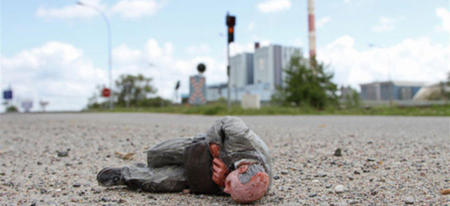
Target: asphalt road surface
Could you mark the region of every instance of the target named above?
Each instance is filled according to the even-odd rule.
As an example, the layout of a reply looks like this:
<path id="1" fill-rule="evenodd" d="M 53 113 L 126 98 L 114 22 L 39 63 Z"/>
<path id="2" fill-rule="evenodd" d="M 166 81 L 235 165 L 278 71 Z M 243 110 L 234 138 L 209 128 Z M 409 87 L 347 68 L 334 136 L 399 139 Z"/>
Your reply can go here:
<path id="1" fill-rule="evenodd" d="M 272 188 L 265 197 L 255 204 L 280 205 L 399 205 L 407 204 L 426 205 L 445 205 L 450 203 L 450 195 L 441 195 L 440 190 L 450 188 L 450 117 L 392 117 L 370 116 L 246 116 L 242 119 L 266 142 L 272 152 L 274 177 Z M 154 144 L 173 137 L 188 136 L 205 132 L 219 116 L 192 116 L 163 114 L 111 113 L 90 114 L 75 113 L 71 114 L 30 114 L 0 115 L 0 205 L 101 205 L 145 205 L 215 205 L 234 204 L 229 196 L 212 196 L 177 193 L 169 194 L 159 194 L 130 191 L 122 187 L 106 188 L 98 186 L 96 179 L 97 172 L 105 166 L 123 166 L 140 162 L 145 162 L 146 158 L 144 151 Z M 114 153 L 135 153 L 132 160 L 123 160 Z M 342 156 L 334 156 L 336 148 L 341 148 Z M 67 156 L 58 156 L 57 151 L 61 152 L 68 151 Z"/>

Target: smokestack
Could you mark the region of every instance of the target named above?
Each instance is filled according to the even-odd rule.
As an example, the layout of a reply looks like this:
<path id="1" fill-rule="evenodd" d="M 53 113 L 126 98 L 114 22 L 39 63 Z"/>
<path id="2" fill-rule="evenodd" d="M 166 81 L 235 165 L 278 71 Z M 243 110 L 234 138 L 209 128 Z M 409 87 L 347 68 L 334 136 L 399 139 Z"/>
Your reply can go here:
<path id="1" fill-rule="evenodd" d="M 308 23 L 309 41 L 309 56 L 311 60 L 314 56 L 316 56 L 316 42 L 315 23 L 314 4 L 314 0 L 308 0 Z"/>
<path id="2" fill-rule="evenodd" d="M 254 45 L 254 49 L 256 50 L 260 48 L 260 43 L 259 42 L 255 42 Z"/>

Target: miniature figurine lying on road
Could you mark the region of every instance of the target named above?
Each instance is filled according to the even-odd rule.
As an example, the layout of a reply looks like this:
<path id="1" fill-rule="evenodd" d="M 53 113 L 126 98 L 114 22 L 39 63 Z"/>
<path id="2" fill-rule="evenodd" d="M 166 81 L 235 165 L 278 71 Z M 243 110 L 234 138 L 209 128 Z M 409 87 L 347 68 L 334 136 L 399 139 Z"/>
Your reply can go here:
<path id="1" fill-rule="evenodd" d="M 261 199 L 270 188 L 272 176 L 271 167 L 271 159 L 266 144 L 251 130 L 245 124 L 241 119 L 234 117 L 226 117 L 219 120 L 208 130 L 206 134 L 198 135 L 192 138 L 179 138 L 168 140 L 154 146 L 147 151 L 147 165 L 141 164 L 119 168 L 105 168 L 98 173 L 97 180 L 101 186 L 125 185 L 131 189 L 139 189 L 149 192 L 180 192 L 187 188 L 191 193 L 202 194 L 219 194 L 223 192 L 230 194 L 233 200 L 240 203 L 247 203 Z"/>

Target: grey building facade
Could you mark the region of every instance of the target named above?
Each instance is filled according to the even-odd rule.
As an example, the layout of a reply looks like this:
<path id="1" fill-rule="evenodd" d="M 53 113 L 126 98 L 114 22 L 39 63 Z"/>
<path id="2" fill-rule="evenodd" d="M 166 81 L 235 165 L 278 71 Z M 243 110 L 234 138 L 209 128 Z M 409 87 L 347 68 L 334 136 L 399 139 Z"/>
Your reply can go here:
<path id="1" fill-rule="evenodd" d="M 360 94 L 362 100 L 384 101 L 393 100 L 412 100 L 414 96 L 425 84 L 418 82 L 412 82 L 390 81 L 386 81 L 384 82 L 376 82 L 364 84 L 360 84 L 361 90 L 361 96 Z"/>
<path id="2" fill-rule="evenodd" d="M 272 90 L 280 86 L 282 87 L 286 76 L 284 71 L 290 62 L 292 56 L 301 54 L 301 49 L 296 47 L 285 47 L 278 45 L 272 45 L 256 49 L 254 55 L 254 84 L 263 83 L 269 83 Z"/>
<path id="3" fill-rule="evenodd" d="M 234 56 L 230 58 L 230 81 L 231 87 L 239 88 L 248 85 L 253 84 L 253 54 L 251 53 L 243 53 Z"/>
<path id="4" fill-rule="evenodd" d="M 241 53 L 230 58 L 230 91 L 232 101 L 240 101 L 244 94 L 250 94 L 259 95 L 261 101 L 265 102 L 270 100 L 272 95 L 277 87 L 282 86 L 286 77 L 284 69 L 286 69 L 293 55 L 301 55 L 301 49 L 297 47 L 284 47 L 280 45 L 271 45 L 263 47 L 255 47 L 255 53 Z M 208 86 L 207 91 L 207 101 L 216 101 L 221 98 L 226 98 L 227 92 L 226 84 L 216 85 Z"/>

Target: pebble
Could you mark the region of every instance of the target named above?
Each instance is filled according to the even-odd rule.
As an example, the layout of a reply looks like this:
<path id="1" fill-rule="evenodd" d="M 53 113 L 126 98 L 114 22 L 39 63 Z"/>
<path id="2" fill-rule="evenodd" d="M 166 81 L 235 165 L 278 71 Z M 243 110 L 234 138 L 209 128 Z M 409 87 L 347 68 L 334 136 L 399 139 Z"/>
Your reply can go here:
<path id="1" fill-rule="evenodd" d="M 343 185 L 336 185 L 335 188 L 334 187 L 336 193 L 343 193 L 345 190 L 345 186 Z"/>
<path id="2" fill-rule="evenodd" d="M 415 203 L 414 197 L 410 196 L 407 196 L 404 200 L 405 204 L 414 204 L 414 201 Z"/>
<path id="3" fill-rule="evenodd" d="M 280 179 L 280 177 L 278 176 L 274 176 L 273 179 L 276 180 Z"/>
<path id="4" fill-rule="evenodd" d="M 57 151 L 57 156 L 60 157 L 67 157 L 69 152 L 68 150 L 66 151 Z"/>
<path id="5" fill-rule="evenodd" d="M 342 152 L 341 148 L 337 148 L 334 153 L 334 156 L 341 157 L 342 156 Z"/>

